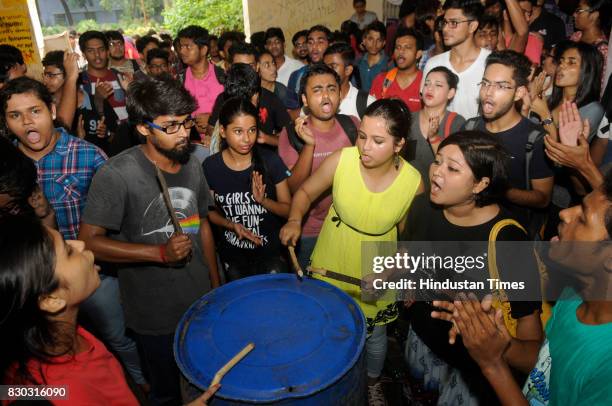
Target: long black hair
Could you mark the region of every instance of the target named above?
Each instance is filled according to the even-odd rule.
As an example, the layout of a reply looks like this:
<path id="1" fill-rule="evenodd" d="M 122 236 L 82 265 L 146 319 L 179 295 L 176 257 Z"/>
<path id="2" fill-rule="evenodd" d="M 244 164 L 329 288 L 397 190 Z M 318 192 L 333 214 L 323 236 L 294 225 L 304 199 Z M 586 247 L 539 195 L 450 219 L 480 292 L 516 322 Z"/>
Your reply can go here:
<path id="1" fill-rule="evenodd" d="M 66 348 L 63 353 L 50 353 L 50 348 L 58 348 L 60 338 L 58 322 L 51 321 L 39 307 L 39 300 L 57 289 L 60 283 L 55 274 L 56 259 L 53 238 L 49 232 L 36 218 L 20 215 L 7 215 L 0 219 L 0 294 L 0 334 L 3 342 L 0 348 L 0 373 L 4 373 L 10 366 L 17 365 L 17 378 L 37 383 L 27 367 L 27 362 L 33 359 L 44 363 L 51 362 L 53 358 L 67 353 L 73 349 L 68 341 L 59 347 Z"/>
<path id="2" fill-rule="evenodd" d="M 219 124 L 225 129 L 238 115 L 245 115 L 253 117 L 258 128 L 259 126 L 258 109 L 252 104 L 250 100 L 244 97 L 237 96 L 225 100 L 220 110 L 219 117 Z M 267 167 L 265 162 L 261 155 L 258 144 L 256 143 L 251 151 L 252 155 L 252 166 L 253 170 L 259 172 L 262 176 L 264 184 L 268 185 L 267 178 Z M 221 143 L 221 152 L 229 146 L 224 138 Z"/>
<path id="3" fill-rule="evenodd" d="M 599 99 L 601 87 L 601 82 L 603 59 L 600 52 L 592 45 L 581 42 L 565 41 L 558 44 L 555 50 L 555 58 L 558 68 L 560 59 L 565 51 L 572 49 L 576 49 L 581 57 L 581 62 L 579 79 L 575 102 L 579 108 Z M 549 108 L 553 109 L 558 106 L 563 102 L 563 89 L 553 84 L 553 90 L 548 102 Z"/>

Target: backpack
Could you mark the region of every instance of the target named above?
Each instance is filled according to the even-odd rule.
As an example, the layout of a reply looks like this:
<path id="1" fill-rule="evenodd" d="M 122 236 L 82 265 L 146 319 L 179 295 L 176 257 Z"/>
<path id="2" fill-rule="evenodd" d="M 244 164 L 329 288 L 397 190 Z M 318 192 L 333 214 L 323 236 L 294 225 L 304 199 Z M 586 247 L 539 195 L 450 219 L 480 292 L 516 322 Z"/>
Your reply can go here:
<path id="1" fill-rule="evenodd" d="M 525 190 L 531 190 L 530 174 L 531 162 L 533 157 L 534 147 L 535 143 L 544 138 L 545 131 L 538 129 L 533 129 L 528 135 L 527 142 L 525 146 Z M 537 211 L 534 209 L 529 209 L 529 217 L 528 234 L 530 238 L 538 237 L 546 222 L 547 216 L 544 211 Z M 481 117 L 475 117 L 468 120 L 464 125 L 464 129 L 470 131 L 476 129 L 481 121 Z"/>
<path id="2" fill-rule="evenodd" d="M 355 145 L 357 138 L 357 132 L 358 130 L 350 116 L 342 114 L 337 114 L 335 116 L 343 130 L 347 136 L 351 144 L 351 145 Z M 304 145 L 304 141 L 300 138 L 295 130 L 295 129 L 291 122 L 290 124 L 286 126 L 287 134 L 290 145 L 299 153 L 302 149 Z"/>
<path id="3" fill-rule="evenodd" d="M 359 90 L 357 95 L 356 102 L 356 108 L 360 119 L 362 119 L 364 114 L 367 107 L 367 103 L 369 95 L 368 91 L 363 90 Z"/>

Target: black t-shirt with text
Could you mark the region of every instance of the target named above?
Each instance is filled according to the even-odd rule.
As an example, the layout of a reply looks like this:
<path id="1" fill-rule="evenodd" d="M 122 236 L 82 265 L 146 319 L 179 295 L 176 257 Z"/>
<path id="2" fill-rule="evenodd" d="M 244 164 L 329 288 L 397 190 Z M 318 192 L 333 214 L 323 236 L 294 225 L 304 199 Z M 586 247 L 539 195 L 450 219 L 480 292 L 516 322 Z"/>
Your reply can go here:
<path id="1" fill-rule="evenodd" d="M 205 160 L 203 166 L 205 176 L 210 187 L 217 210 L 230 221 L 241 224 L 255 234 L 262 238 L 263 245 L 259 247 L 247 239 L 240 240 L 232 230 L 223 229 L 219 243 L 219 249 L 222 256 L 230 258 L 236 255 L 244 258 L 245 255 L 269 256 L 280 254 L 279 230 L 285 222 L 281 218 L 268 211 L 261 205 L 255 201 L 252 195 L 252 178 L 253 167 L 240 171 L 235 171 L 229 168 L 224 161 L 220 151 Z M 265 172 L 264 183 L 266 187 L 266 196 L 270 199 L 276 200 L 276 186 L 291 174 L 277 154 L 266 149 L 256 147 L 265 165 Z"/>

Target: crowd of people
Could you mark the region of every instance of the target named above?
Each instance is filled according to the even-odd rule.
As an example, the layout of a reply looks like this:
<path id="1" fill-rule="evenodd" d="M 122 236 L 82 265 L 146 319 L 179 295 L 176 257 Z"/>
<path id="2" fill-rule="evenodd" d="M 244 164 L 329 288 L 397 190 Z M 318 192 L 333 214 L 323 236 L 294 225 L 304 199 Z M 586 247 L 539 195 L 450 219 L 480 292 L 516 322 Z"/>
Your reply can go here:
<path id="1" fill-rule="evenodd" d="M 363 0 L 353 0 L 355 14 L 336 31 L 317 23 L 296 33 L 289 44 L 278 26 L 250 36 L 231 31 L 215 37 L 204 26 L 186 26 L 174 36 L 153 33 L 134 40 L 117 31 L 81 33 L 73 51 L 50 51 L 43 57 L 43 80 L 30 79 L 21 52 L 10 44 L 0 44 L 0 336 L 0 376 L 4 385 L 70 385 L 70 404 L 207 404 L 218 384 L 196 398 L 188 397 L 172 348 L 178 321 L 193 302 L 215 288 L 252 275 L 292 271 L 285 245 L 295 247 L 299 263 L 361 279 L 363 241 L 551 241 L 550 255 L 591 285 L 570 283 L 556 303 L 505 301 L 507 315 L 487 297 L 459 297 L 454 301 L 400 301 L 363 295 L 372 288 L 326 279 L 354 298 L 367 320 L 366 356 L 369 405 L 388 405 L 382 384 L 388 349 L 388 327 L 399 317 L 411 323 L 403 348 L 409 375 L 402 394 L 406 404 L 604 405 L 612 399 L 612 302 L 610 296 L 612 264 L 612 147 L 609 121 L 612 116 L 612 67 L 608 55 L 612 7 L 611 0 L 579 0 L 569 15 L 551 0 L 489 0 L 403 1 L 397 21 L 382 23 Z M 600 243 L 591 252 L 566 253 L 560 241 Z M 509 258 L 499 253 L 493 266 L 502 280 L 513 274 Z M 605 292 L 596 300 L 583 293 L 595 284 Z"/>

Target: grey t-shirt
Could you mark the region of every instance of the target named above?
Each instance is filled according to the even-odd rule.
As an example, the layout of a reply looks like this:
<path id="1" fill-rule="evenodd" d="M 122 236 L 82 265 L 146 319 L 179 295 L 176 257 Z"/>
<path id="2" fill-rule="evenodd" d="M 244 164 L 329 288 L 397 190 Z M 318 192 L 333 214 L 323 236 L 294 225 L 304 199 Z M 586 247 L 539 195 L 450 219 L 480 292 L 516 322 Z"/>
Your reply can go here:
<path id="1" fill-rule="evenodd" d="M 408 150 L 408 160 L 419 172 L 425 188 L 429 190 L 429 168 L 434 159 L 433 151 L 426 138 L 421 131 L 419 121 L 420 111 L 411 113 L 411 125 L 407 148 Z M 439 125 L 438 136 L 444 138 L 453 133 L 459 131 L 465 122 L 465 120 L 461 115 L 454 113 L 452 117 L 449 117 L 450 112 L 446 112 Z"/>
<path id="2" fill-rule="evenodd" d="M 192 158 L 176 174 L 164 173 L 172 203 L 184 232 L 190 236 L 193 246 L 193 257 L 189 263 L 181 267 L 169 267 L 156 263 L 117 264 L 121 297 L 128 326 L 138 333 L 156 335 L 173 333 L 182 315 L 192 303 L 210 290 L 209 270 L 204 262 L 200 234 L 200 219 L 207 216 L 210 197 L 209 189 L 198 160 Z M 109 231 L 109 237 L 117 240 L 135 243 L 157 245 L 166 243 L 174 230 L 158 184 L 154 165 L 145 157 L 140 146 L 135 146 L 110 159 L 94 176 L 89 192 L 87 204 L 83 216 L 83 222 L 105 228 Z"/>

